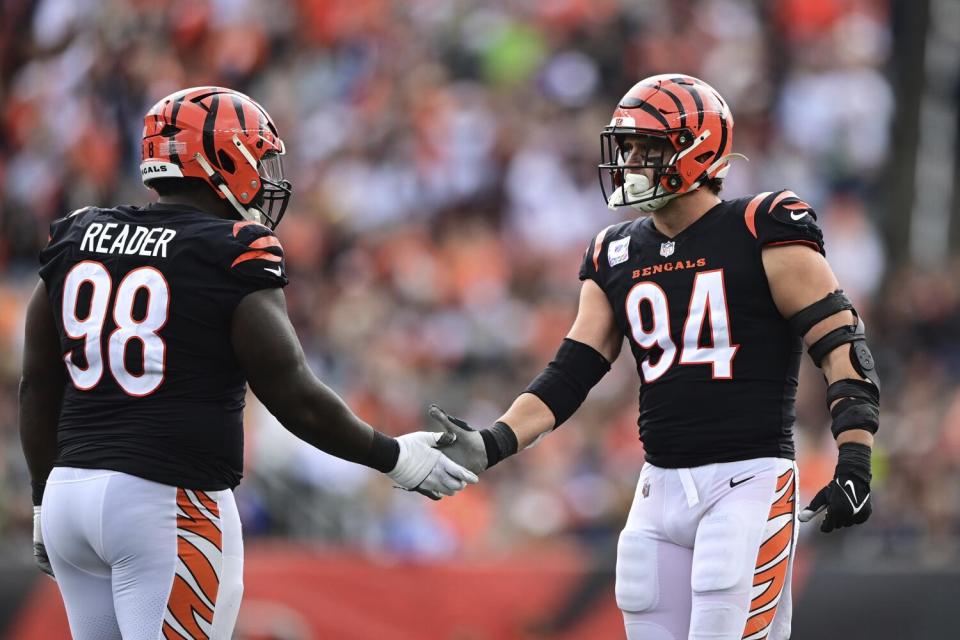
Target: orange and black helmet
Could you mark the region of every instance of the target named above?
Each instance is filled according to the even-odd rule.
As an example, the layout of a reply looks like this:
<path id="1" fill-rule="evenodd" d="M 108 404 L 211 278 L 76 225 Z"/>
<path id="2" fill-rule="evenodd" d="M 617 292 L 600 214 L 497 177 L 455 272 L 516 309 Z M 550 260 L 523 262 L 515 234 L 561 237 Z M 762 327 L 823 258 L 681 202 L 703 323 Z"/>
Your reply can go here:
<path id="1" fill-rule="evenodd" d="M 612 206 L 631 205 L 646 212 L 658 209 L 671 199 L 699 188 L 707 178 L 721 178 L 728 172 L 734 122 L 729 107 L 719 93 L 708 84 L 694 77 L 680 74 L 664 74 L 649 77 L 635 84 L 620 101 L 609 124 L 601 135 L 601 163 L 599 167 L 603 195 Z M 623 142 L 627 136 L 641 136 L 655 139 L 659 144 L 650 147 L 664 149 L 663 153 L 649 155 L 639 164 L 628 164 Z M 638 169 L 653 169 L 653 179 L 641 193 L 631 192 L 626 175 Z"/>
<path id="2" fill-rule="evenodd" d="M 281 157 L 286 150 L 274 123 L 264 108 L 246 95 L 230 89 L 218 87 L 196 87 L 179 91 L 160 100 L 146 113 L 142 139 L 141 178 L 148 187 L 153 180 L 164 178 L 198 178 L 204 180 L 220 197 L 229 201 L 242 217 L 275 228 L 282 218 L 292 192 L 292 185 L 283 176 Z"/>

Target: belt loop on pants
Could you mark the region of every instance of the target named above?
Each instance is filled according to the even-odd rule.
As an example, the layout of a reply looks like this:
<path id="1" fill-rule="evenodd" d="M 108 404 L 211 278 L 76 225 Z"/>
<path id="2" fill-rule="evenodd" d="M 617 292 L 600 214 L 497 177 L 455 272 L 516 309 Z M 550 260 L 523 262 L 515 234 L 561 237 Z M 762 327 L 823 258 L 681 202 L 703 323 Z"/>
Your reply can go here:
<path id="1" fill-rule="evenodd" d="M 677 472 L 687 500 L 688 507 L 692 508 L 699 503 L 699 497 L 696 486 L 691 473 L 689 469 L 685 468 L 678 468 Z"/>

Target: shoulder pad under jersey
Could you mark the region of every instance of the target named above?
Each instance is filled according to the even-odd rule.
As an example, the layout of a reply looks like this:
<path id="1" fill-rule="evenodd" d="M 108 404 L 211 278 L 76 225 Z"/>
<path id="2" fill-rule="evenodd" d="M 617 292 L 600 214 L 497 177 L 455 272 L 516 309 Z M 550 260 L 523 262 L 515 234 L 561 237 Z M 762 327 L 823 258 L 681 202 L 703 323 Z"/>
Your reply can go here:
<path id="1" fill-rule="evenodd" d="M 817 217 L 812 207 L 790 190 L 760 193 L 747 201 L 744 213 L 744 221 L 749 232 L 757 239 L 759 246 L 765 246 L 789 244 L 805 244 L 825 255 L 823 236 L 822 232 L 816 223 Z"/>

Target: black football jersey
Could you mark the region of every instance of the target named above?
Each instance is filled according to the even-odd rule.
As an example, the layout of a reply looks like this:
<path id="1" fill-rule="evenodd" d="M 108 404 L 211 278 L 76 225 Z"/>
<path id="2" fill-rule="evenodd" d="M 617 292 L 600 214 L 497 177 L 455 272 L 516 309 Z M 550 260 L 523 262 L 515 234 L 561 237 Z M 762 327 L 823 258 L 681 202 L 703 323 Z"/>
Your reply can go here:
<path id="1" fill-rule="evenodd" d="M 594 280 L 607 295 L 619 327 L 629 341 L 641 380 L 639 426 L 648 462 L 661 467 L 677 468 L 763 457 L 793 458 L 794 407 L 802 345 L 774 304 L 761 259 L 761 249 L 768 245 L 804 243 L 823 254 L 823 240 L 812 209 L 789 190 L 719 203 L 672 239 L 660 233 L 648 217 L 608 226 L 588 245 L 579 278 Z"/>
<path id="2" fill-rule="evenodd" d="M 117 470 L 168 485 L 201 490 L 218 490 L 235 487 L 242 474 L 242 419 L 246 382 L 234 354 L 230 338 L 231 316 L 241 298 L 258 289 L 283 286 L 287 283 L 281 244 L 269 228 L 252 222 L 221 219 L 187 206 L 154 204 L 145 207 L 85 208 L 52 223 L 48 246 L 40 253 L 41 270 L 59 333 L 68 377 L 58 429 L 58 466 Z"/>

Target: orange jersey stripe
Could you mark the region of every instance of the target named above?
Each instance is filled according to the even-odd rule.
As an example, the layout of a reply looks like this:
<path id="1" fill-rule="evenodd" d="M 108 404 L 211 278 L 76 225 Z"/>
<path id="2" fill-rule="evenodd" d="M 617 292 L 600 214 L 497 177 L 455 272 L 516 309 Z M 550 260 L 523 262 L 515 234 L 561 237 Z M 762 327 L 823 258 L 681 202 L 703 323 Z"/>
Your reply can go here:
<path id="1" fill-rule="evenodd" d="M 757 214 L 757 208 L 763 200 L 774 191 L 765 191 L 754 196 L 743 215 L 743 219 L 751 235 L 755 238 L 757 237 L 757 221 L 753 219 Z"/>
<path id="2" fill-rule="evenodd" d="M 248 261 L 248 260 L 259 259 L 265 260 L 271 262 L 281 262 L 282 258 L 281 257 L 264 250 L 254 250 L 245 252 L 235 259 L 231 265 L 231 268 L 241 263 Z"/>
<path id="3" fill-rule="evenodd" d="M 256 224 L 255 222 L 247 220 L 241 221 L 236 222 L 233 226 L 233 236 L 236 237 L 241 229 L 249 225 Z"/>
<path id="4" fill-rule="evenodd" d="M 785 190 L 778 195 L 773 201 L 769 207 L 768 211 L 773 211 L 779 203 L 788 198 L 797 198 L 796 194 L 789 190 Z"/>
<path id="5" fill-rule="evenodd" d="M 278 239 L 274 236 L 266 236 L 256 239 L 248 245 L 253 249 L 263 249 L 275 246 L 280 248 L 281 245 Z"/>
<path id="6" fill-rule="evenodd" d="M 752 235 L 756 238 L 758 237 L 755 222 L 755 217 L 756 211 L 761 201 L 771 194 L 773 192 L 764 192 L 754 197 L 749 203 L 745 211 L 745 224 Z"/>
<path id="7" fill-rule="evenodd" d="M 235 238 L 241 229 L 247 226 L 252 225 L 260 225 L 257 222 L 250 220 L 237 221 L 233 226 L 233 234 Z"/>
<path id="8" fill-rule="evenodd" d="M 595 270 L 599 270 L 599 257 L 602 249 L 602 245 L 606 232 L 610 229 L 610 225 L 599 232 L 595 239 L 594 243 L 593 262 Z"/>
<path id="9" fill-rule="evenodd" d="M 781 246 L 797 244 L 807 245 L 819 253 L 821 250 L 819 246 L 815 242 L 804 240 L 797 240 L 791 240 L 767 243 L 768 244 L 763 245 L 767 247 L 774 246 Z"/>

